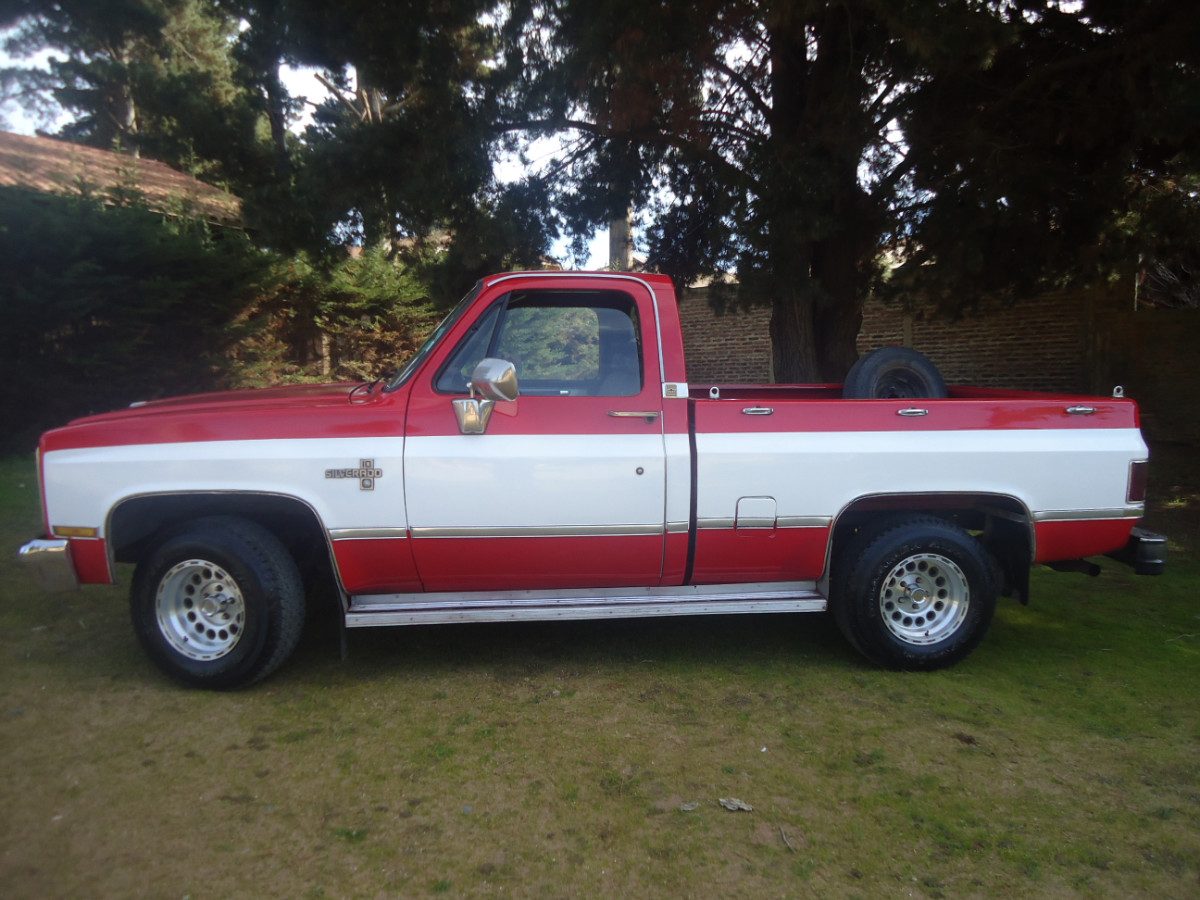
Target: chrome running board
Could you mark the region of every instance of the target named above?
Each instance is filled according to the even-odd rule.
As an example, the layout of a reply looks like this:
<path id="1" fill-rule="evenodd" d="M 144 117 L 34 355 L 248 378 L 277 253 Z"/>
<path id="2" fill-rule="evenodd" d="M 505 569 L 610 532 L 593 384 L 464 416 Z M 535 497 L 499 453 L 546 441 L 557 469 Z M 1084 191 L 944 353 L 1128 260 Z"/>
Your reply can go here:
<path id="1" fill-rule="evenodd" d="M 363 595 L 353 596 L 346 617 L 346 627 L 361 627 L 476 622 L 568 620 L 726 614 L 820 612 L 828 605 L 812 581 L 773 583 L 708 585 L 662 588 L 623 588 L 611 589 Z"/>

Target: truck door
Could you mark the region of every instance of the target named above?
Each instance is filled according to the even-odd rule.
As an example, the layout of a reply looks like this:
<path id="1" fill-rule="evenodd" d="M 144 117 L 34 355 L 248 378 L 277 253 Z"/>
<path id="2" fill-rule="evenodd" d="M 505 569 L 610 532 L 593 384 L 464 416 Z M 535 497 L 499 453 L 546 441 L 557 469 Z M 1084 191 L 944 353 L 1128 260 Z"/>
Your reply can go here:
<path id="1" fill-rule="evenodd" d="M 529 277 L 495 284 L 478 298 L 475 316 L 453 332 L 418 375 L 412 387 L 406 423 L 405 464 L 406 503 L 415 561 L 425 591 L 452 591 L 654 586 L 661 581 L 665 526 L 665 469 L 660 371 L 652 299 L 643 291 L 610 286 L 612 282 Z M 484 434 L 461 434 L 451 401 L 467 395 L 466 384 L 475 365 L 484 357 L 503 358 L 515 364 L 521 393 L 516 402 L 497 402 Z"/>

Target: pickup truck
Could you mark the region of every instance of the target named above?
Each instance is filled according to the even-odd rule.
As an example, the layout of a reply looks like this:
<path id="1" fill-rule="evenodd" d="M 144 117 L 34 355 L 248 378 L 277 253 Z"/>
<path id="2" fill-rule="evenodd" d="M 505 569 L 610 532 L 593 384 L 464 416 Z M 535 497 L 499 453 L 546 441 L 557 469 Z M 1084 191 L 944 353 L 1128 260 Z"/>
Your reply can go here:
<path id="1" fill-rule="evenodd" d="M 42 435 L 37 455 L 45 535 L 20 550 L 49 586 L 113 583 L 116 562 L 136 563 L 130 595 L 134 628 L 148 655 L 168 674 L 190 685 L 229 689 L 262 679 L 294 649 L 313 597 L 335 597 L 344 627 L 713 614 L 831 612 L 852 645 L 880 666 L 930 670 L 962 660 L 984 637 L 1000 594 L 1026 601 L 1032 563 L 1086 571 L 1085 557 L 1115 553 L 1146 575 L 1162 570 L 1164 538 L 1134 528 L 1144 511 L 1147 454 L 1134 401 L 960 388 L 929 400 L 899 390 L 877 398 L 844 400 L 839 385 L 718 385 L 689 383 L 674 288 L 664 275 L 519 271 L 481 279 L 395 377 L 368 384 L 307 385 L 156 400 L 81 419 Z"/>

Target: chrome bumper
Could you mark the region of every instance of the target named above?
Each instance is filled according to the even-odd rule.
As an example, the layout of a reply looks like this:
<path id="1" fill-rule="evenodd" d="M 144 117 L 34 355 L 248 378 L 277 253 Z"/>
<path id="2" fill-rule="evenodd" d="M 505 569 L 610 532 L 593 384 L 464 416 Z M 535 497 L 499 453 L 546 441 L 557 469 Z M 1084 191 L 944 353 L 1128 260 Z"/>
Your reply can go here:
<path id="1" fill-rule="evenodd" d="M 19 559 L 31 568 L 41 587 L 48 591 L 62 591 L 78 589 L 79 583 L 70 554 L 69 543 L 66 539 L 39 539 L 28 542 L 19 549 Z"/>

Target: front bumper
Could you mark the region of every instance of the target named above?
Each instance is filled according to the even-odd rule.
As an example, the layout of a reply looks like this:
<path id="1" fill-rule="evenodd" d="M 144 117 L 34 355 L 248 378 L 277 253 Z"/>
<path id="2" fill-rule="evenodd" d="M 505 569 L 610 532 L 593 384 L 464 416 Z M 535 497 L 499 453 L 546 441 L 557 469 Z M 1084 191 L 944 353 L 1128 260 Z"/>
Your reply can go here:
<path id="1" fill-rule="evenodd" d="M 18 555 L 20 560 L 29 566 L 43 589 L 49 591 L 60 591 L 73 590 L 79 588 L 79 583 L 71 556 L 69 541 L 62 539 L 36 539 L 27 543 L 20 548 Z"/>
<path id="2" fill-rule="evenodd" d="M 1165 568 L 1167 552 L 1167 536 L 1154 533 L 1139 527 L 1133 527 L 1127 546 L 1106 555 L 1132 567 L 1137 575 L 1161 575 Z"/>

